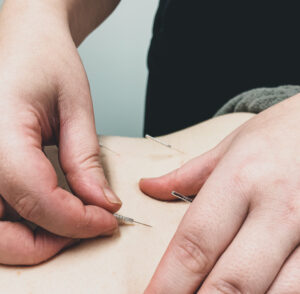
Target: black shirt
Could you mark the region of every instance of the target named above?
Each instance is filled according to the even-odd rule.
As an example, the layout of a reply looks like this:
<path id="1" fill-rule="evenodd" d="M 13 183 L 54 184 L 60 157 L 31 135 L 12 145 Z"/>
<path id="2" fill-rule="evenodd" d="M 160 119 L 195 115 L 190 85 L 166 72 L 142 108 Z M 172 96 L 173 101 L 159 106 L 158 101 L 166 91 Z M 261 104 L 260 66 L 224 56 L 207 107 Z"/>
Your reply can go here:
<path id="1" fill-rule="evenodd" d="M 227 101 L 234 96 L 251 88 L 276 86 L 284 84 L 299 84 L 300 78 L 300 54 L 299 37 L 300 25 L 296 1 L 275 2 L 255 1 L 212 1 L 190 0 L 161 0 L 155 19 L 152 42 L 150 47 L 148 61 L 149 73 L 146 104 L 145 132 L 155 136 L 175 131 L 209 118 Z"/>

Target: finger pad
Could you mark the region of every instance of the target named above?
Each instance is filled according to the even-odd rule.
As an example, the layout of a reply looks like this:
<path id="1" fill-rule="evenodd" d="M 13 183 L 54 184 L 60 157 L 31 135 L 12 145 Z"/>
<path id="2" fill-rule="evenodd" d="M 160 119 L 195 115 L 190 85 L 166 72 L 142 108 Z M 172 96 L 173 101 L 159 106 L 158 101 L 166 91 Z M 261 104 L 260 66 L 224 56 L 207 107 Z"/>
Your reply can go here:
<path id="1" fill-rule="evenodd" d="M 140 190 L 145 194 L 156 199 L 165 200 L 173 200 L 176 198 L 171 195 L 172 190 L 171 187 L 166 187 L 165 182 L 158 178 L 156 179 L 141 179 L 139 183 Z"/>

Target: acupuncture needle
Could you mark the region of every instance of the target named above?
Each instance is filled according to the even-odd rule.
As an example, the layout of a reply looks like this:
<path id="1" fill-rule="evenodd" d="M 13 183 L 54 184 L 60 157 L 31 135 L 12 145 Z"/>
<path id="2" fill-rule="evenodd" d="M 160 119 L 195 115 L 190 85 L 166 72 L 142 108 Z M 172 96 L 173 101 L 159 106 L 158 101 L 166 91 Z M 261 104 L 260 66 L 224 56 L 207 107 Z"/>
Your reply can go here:
<path id="1" fill-rule="evenodd" d="M 134 223 L 149 227 L 153 227 L 152 226 L 135 220 L 132 218 L 127 217 L 119 214 L 114 214 L 114 215 L 117 219 L 120 224 L 134 224 Z"/>
<path id="2" fill-rule="evenodd" d="M 105 149 L 106 149 L 111 152 L 118 156 L 120 156 L 120 154 L 118 153 L 106 146 L 101 144 L 100 142 L 99 145 L 99 146 Z"/>
<path id="3" fill-rule="evenodd" d="M 179 199 L 184 201 L 190 203 L 193 201 L 192 199 L 181 194 L 175 191 L 172 191 L 171 194 Z"/>
<path id="4" fill-rule="evenodd" d="M 159 139 L 153 137 L 147 134 L 146 133 L 145 138 L 153 141 L 162 145 L 166 147 L 174 150 L 180 153 L 183 153 L 184 155 L 184 152 L 176 148 L 171 145 L 164 142 Z"/>

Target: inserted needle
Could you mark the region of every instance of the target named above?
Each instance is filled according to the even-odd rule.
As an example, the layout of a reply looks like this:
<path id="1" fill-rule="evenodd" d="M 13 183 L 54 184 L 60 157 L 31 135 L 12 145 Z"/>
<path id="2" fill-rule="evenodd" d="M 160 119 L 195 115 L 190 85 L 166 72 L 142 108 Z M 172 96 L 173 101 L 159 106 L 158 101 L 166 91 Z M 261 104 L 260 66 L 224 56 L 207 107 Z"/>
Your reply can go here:
<path id="1" fill-rule="evenodd" d="M 133 220 L 134 224 L 135 223 L 149 227 L 153 227 L 152 226 L 144 223 Z"/>
<path id="2" fill-rule="evenodd" d="M 175 150 L 180 153 L 184 153 L 184 152 L 176 148 L 171 145 L 164 142 L 159 139 L 153 137 L 147 134 L 146 133 L 145 138 L 151 140 L 164 146 L 171 149 Z"/>
<path id="3" fill-rule="evenodd" d="M 114 214 L 114 215 L 117 219 L 120 225 L 121 224 L 134 224 L 134 223 L 142 225 L 149 227 L 153 227 L 152 226 L 141 222 L 139 222 L 131 218 L 124 216 L 123 216 L 119 214 Z"/>
<path id="4" fill-rule="evenodd" d="M 166 144 L 166 143 L 162 141 L 147 134 L 145 136 L 146 139 L 149 139 L 156 142 L 157 143 L 158 143 L 168 148 L 172 148 L 173 147 L 169 144 Z"/>
<path id="5" fill-rule="evenodd" d="M 100 142 L 99 145 L 102 149 L 103 148 L 106 149 L 111 152 L 118 156 L 120 156 L 120 154 L 106 146 L 101 144 Z"/>
<path id="6" fill-rule="evenodd" d="M 189 203 L 191 203 L 193 200 L 192 199 L 181 194 L 175 191 L 172 191 L 171 194 L 177 198 Z"/>

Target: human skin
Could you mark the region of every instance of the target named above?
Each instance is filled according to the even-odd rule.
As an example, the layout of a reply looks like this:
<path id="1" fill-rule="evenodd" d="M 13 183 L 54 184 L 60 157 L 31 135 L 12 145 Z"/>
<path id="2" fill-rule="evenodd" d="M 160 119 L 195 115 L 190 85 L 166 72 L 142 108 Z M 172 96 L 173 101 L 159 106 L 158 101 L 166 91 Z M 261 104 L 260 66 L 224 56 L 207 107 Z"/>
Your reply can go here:
<path id="1" fill-rule="evenodd" d="M 198 294 L 213 293 L 249 293 L 253 294 L 268 293 L 299 293 L 300 267 L 299 268 L 300 252 L 299 248 L 300 236 L 300 168 L 299 149 L 300 143 L 299 124 L 300 94 L 272 107 L 252 118 L 236 130 L 213 149 L 189 162 L 180 168 L 162 177 L 141 180 L 140 187 L 143 192 L 158 199 L 172 200 L 171 191 L 175 190 L 185 195 L 197 195 L 184 217 L 166 251 L 145 293 L 149 294 L 172 293 L 193 293 L 198 290 Z"/>
<path id="2" fill-rule="evenodd" d="M 121 206 L 121 201 L 111 190 L 105 178 L 99 159 L 99 147 L 95 128 L 92 103 L 88 81 L 76 47 L 96 27 L 112 12 L 119 1 L 93 0 L 6 0 L 0 15 L 0 107 L 1 111 L 0 124 L 0 220 L 0 263 L 9 264 L 36 264 L 48 259 L 63 248 L 72 244 L 79 238 L 87 238 L 110 233 L 117 227 L 117 222 L 112 213 L 117 211 Z M 42 151 L 42 146 L 55 143 L 59 146 L 60 161 L 74 195 L 58 187 L 56 175 L 53 168 Z M 16 214 L 40 227 L 34 234 L 27 226 L 19 222 L 11 222 L 11 216 Z"/>
<path id="3" fill-rule="evenodd" d="M 5 221 L 0 222 L 0 262 L 7 264 L 35 264 L 46 260 L 74 242 L 72 238 L 91 237 L 112 231 L 117 225 L 114 217 L 109 212 L 117 211 L 121 204 L 114 196 L 108 201 L 113 192 L 109 189 L 99 162 L 91 99 L 87 79 L 75 46 L 109 14 L 117 3 L 97 0 L 73 1 L 6 0 L 0 19 L 0 102 L 2 113 L 0 120 L 1 141 L 0 146 L 0 217 L 9 217 L 11 210 L 8 203 L 23 217 L 42 227 L 34 234 L 21 223 Z M 298 134 L 300 97 L 296 96 L 262 113 L 245 124 L 210 152 L 185 165 L 182 169 L 163 178 L 141 181 L 141 187 L 144 192 L 160 199 L 170 199 L 169 193 L 173 188 L 185 195 L 199 193 L 181 224 L 146 292 L 151 293 L 192 293 L 204 281 L 199 293 L 263 293 L 267 291 L 271 293 L 297 293 L 300 275 L 298 267 L 299 251 L 297 246 L 299 242 L 299 169 L 298 148 L 300 139 Z M 60 149 L 60 160 L 71 187 L 78 198 L 58 188 L 54 172 L 42 151 L 41 146 L 57 142 Z"/>

